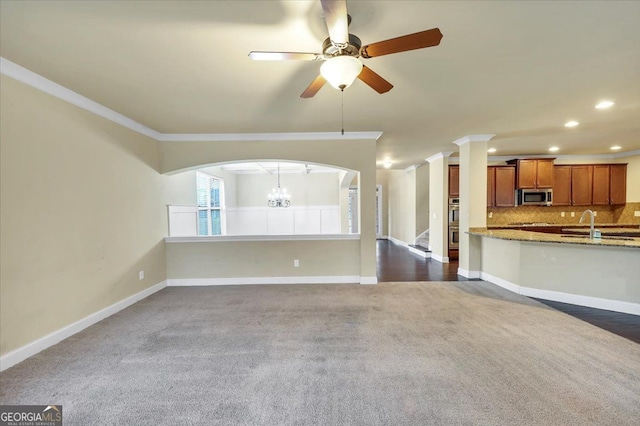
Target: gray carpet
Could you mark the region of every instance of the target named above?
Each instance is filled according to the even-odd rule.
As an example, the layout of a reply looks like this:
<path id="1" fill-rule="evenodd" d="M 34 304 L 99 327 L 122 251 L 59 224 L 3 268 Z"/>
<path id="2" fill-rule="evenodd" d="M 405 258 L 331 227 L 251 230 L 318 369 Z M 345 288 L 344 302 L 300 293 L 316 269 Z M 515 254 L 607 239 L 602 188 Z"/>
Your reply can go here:
<path id="1" fill-rule="evenodd" d="M 168 288 L 0 374 L 0 404 L 62 404 L 66 425 L 173 425 L 177 424 L 264 425 L 416 425 L 421 424 L 466 425 L 637 425 L 640 418 L 640 345 L 557 311 L 484 282 L 451 283 L 386 283 L 375 286 L 343 285 L 289 285 Z"/>

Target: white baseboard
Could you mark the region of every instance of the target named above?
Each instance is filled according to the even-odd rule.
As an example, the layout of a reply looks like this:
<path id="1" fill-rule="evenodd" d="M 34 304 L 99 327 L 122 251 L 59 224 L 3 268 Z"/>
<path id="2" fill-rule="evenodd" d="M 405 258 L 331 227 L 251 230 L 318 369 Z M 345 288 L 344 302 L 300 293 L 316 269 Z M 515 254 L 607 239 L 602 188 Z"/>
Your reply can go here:
<path id="1" fill-rule="evenodd" d="M 360 284 L 367 285 L 374 285 L 378 283 L 377 277 L 375 276 L 371 277 L 360 277 Z"/>
<path id="2" fill-rule="evenodd" d="M 431 257 L 431 253 L 418 249 L 414 247 L 408 246 L 408 250 L 412 253 L 413 253 L 424 258 L 429 258 Z"/>
<path id="3" fill-rule="evenodd" d="M 470 271 L 459 267 L 457 273 L 457 274 L 462 276 L 468 279 L 477 279 L 481 278 L 481 272 L 479 271 Z"/>
<path id="4" fill-rule="evenodd" d="M 432 251 L 431 256 L 431 258 L 441 263 L 449 263 L 450 260 L 448 256 L 442 256 L 435 254 Z"/>
<path id="5" fill-rule="evenodd" d="M 572 294 L 548 290 L 544 290 L 520 286 L 486 273 L 482 272 L 480 277 L 483 279 L 515 293 L 529 297 L 594 308 L 636 315 L 640 315 L 640 304 L 636 303 Z"/>
<path id="6" fill-rule="evenodd" d="M 402 241 L 391 236 L 387 236 L 387 239 L 399 245 L 403 246 L 408 247 L 408 244 L 403 241 Z"/>
<path id="7" fill-rule="evenodd" d="M 167 286 L 167 280 L 159 283 L 84 318 L 27 344 L 0 357 L 0 371 L 3 371 L 36 354 L 85 329 L 151 295 L 161 290 Z"/>
<path id="8" fill-rule="evenodd" d="M 361 276 L 301 276 L 299 277 L 240 277 L 218 278 L 182 279 L 167 279 L 167 286 L 208 286 L 231 285 L 245 285 L 268 284 L 338 284 L 361 283 Z"/>

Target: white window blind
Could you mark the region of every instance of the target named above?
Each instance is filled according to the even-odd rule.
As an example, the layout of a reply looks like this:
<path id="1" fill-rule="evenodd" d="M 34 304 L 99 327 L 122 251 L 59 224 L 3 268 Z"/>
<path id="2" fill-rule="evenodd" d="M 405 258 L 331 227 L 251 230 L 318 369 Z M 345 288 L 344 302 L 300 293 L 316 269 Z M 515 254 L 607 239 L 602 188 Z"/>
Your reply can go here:
<path id="1" fill-rule="evenodd" d="M 220 179 L 202 172 L 196 172 L 196 197 L 198 209 L 198 235 L 204 236 L 213 235 L 222 235 L 224 227 L 223 207 L 223 181 Z"/>

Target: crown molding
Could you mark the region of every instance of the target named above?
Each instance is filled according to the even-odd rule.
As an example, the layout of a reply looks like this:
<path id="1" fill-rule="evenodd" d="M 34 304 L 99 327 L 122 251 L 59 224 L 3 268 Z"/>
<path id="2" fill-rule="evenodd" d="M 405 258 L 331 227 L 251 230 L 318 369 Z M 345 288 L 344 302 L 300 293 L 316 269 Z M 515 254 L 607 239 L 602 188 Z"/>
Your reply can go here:
<path id="1" fill-rule="evenodd" d="M 188 142 L 211 141 L 232 141 L 236 142 L 241 141 L 292 141 L 323 140 L 378 140 L 384 132 L 378 131 L 372 131 L 370 132 L 345 132 L 344 135 L 339 132 L 309 132 L 287 133 L 237 133 L 185 134 L 165 134 L 159 133 L 157 140 L 165 142 Z"/>
<path id="2" fill-rule="evenodd" d="M 384 133 L 380 131 L 362 132 L 346 132 L 343 136 L 342 132 L 313 132 L 291 133 L 236 133 L 220 134 L 216 133 L 206 134 L 167 134 L 161 133 L 77 93 L 17 64 L 10 61 L 0 56 L 0 73 L 34 88 L 129 129 L 158 141 L 165 142 L 232 141 L 236 142 L 245 141 L 296 141 L 319 140 L 378 140 Z"/>
<path id="3" fill-rule="evenodd" d="M 99 116 L 116 123 L 124 127 L 154 139 L 158 140 L 160 133 L 104 106 L 37 74 L 0 56 L 0 73 L 19 81 L 36 89 L 60 99 Z"/>
<path id="4" fill-rule="evenodd" d="M 507 161 L 515 159 L 542 158 L 550 158 L 562 160 L 590 159 L 616 159 L 640 155 L 640 150 L 632 150 L 634 151 L 620 152 L 608 154 L 604 154 L 560 155 L 551 155 L 547 154 L 541 155 L 522 155 L 500 156 L 489 156 L 488 161 Z"/>
<path id="5" fill-rule="evenodd" d="M 450 151 L 448 152 L 442 152 L 435 154 L 430 157 L 426 158 L 425 160 L 430 163 L 436 160 L 450 157 L 453 153 L 454 152 Z"/>
<path id="6" fill-rule="evenodd" d="M 461 146 L 468 143 L 477 142 L 487 142 L 491 140 L 495 135 L 496 134 L 481 134 L 479 135 L 468 135 L 461 138 L 453 142 L 455 144 L 459 146 Z"/>

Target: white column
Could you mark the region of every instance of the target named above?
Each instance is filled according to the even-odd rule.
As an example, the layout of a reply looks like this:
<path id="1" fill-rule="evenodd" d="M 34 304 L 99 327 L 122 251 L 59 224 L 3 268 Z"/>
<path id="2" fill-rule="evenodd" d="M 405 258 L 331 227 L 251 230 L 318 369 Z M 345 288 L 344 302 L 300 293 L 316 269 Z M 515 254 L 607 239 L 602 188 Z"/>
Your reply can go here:
<path id="1" fill-rule="evenodd" d="M 426 159 L 429 164 L 429 242 L 432 259 L 445 263 L 449 263 L 448 249 L 448 158 L 453 152 L 442 152 Z"/>
<path id="2" fill-rule="evenodd" d="M 468 235 L 469 228 L 486 227 L 487 167 L 487 143 L 494 135 L 468 135 L 454 142 L 460 149 L 460 233 L 458 274 L 468 278 L 479 278 L 481 266 L 481 238 Z"/>

